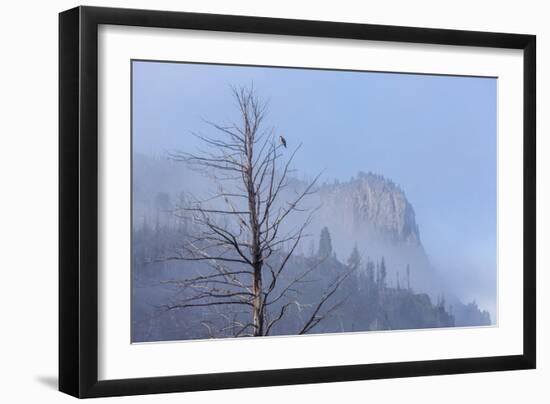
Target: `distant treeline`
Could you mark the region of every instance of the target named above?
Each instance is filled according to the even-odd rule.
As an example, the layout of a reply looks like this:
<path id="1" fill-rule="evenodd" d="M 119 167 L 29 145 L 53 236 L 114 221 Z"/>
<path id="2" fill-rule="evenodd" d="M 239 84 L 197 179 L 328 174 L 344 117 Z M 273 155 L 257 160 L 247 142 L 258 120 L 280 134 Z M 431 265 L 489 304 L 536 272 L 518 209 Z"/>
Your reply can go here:
<path id="1" fill-rule="evenodd" d="M 292 293 L 272 308 L 273 316 L 286 304 L 290 313 L 274 327 L 271 335 L 295 335 L 320 299 L 322 294 L 336 277 L 353 271 L 331 297 L 326 306 L 331 312 L 308 333 L 325 333 L 453 327 L 459 325 L 491 325 L 489 312 L 479 310 L 475 303 L 449 305 L 444 296 L 437 297 L 434 303 L 428 294 L 415 292 L 411 287 L 411 280 L 414 276 L 414 268 L 407 266 L 402 273 L 395 271 L 395 280 L 388 279 L 388 270 L 384 257 L 377 258 L 363 257 L 355 245 L 350 255 L 344 262 L 333 252 L 330 231 L 325 226 L 319 236 L 316 249 L 312 246 L 306 254 L 302 250 L 291 258 L 286 271 L 288 275 L 307 272 L 307 276 L 294 284 Z M 234 336 L 231 330 L 224 328 L 224 321 L 230 317 L 232 324 L 247 321 L 247 313 L 241 313 L 233 307 L 197 307 L 174 310 L 165 310 L 170 303 L 184 300 L 189 292 L 181 281 L 191 274 L 201 274 L 205 263 L 165 260 L 174 249 L 193 234 L 193 222 L 183 219 L 176 219 L 166 210 L 158 209 L 154 220 L 143 219 L 134 224 L 132 243 L 132 336 L 133 342 L 195 339 L 217 337 L 221 338 Z M 454 319 L 458 311 L 463 320 L 459 323 Z M 158 205 L 168 205 L 159 196 Z M 270 259 L 275 260 L 280 258 L 276 255 Z"/>

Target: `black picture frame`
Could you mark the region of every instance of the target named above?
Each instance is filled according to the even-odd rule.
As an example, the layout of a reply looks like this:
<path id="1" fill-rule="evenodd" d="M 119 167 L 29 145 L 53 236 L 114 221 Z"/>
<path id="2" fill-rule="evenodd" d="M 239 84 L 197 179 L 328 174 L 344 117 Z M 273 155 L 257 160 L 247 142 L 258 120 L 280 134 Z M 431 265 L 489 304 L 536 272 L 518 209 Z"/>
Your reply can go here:
<path id="1" fill-rule="evenodd" d="M 536 364 L 536 61 L 536 36 L 528 35 L 450 30 L 238 16 L 143 10 L 85 7 L 78 7 L 59 14 L 59 308 L 59 390 L 80 398 L 283 385 L 495 371 L 535 368 Z M 523 351 L 521 355 L 307 368 L 98 381 L 98 372 L 98 67 L 98 28 L 100 24 L 135 26 L 350 39 L 518 49 L 523 50 L 524 70 L 523 84 L 524 178 L 523 291 Z"/>

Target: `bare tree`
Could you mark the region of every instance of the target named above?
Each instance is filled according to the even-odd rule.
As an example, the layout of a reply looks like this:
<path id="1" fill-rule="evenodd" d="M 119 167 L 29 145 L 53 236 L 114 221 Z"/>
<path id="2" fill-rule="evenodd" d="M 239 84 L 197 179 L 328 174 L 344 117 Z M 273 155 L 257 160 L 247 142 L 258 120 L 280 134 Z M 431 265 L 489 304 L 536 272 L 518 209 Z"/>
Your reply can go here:
<path id="1" fill-rule="evenodd" d="M 253 87 L 232 88 L 239 112 L 241 122 L 227 125 L 207 122 L 220 136 L 214 137 L 193 133 L 206 148 L 197 154 L 179 152 L 171 154 L 172 159 L 183 162 L 211 176 L 217 188 L 213 195 L 200 199 L 193 197 L 176 214 L 192 218 L 196 232 L 172 255 L 162 260 L 202 261 L 209 270 L 188 278 L 171 282 L 191 292 L 174 304 L 166 306 L 167 309 L 206 307 L 219 311 L 219 315 L 227 318 L 221 332 L 235 336 L 268 336 L 275 326 L 288 312 L 292 305 L 301 306 L 296 298 L 297 286 L 315 269 L 315 265 L 299 274 L 283 277 L 291 258 L 302 239 L 316 209 L 304 207 L 306 198 L 313 193 L 320 174 L 299 191 L 288 189 L 293 160 L 301 145 L 296 146 L 293 150 L 287 150 L 286 140 L 282 136 L 276 137 L 273 130 L 263 128 L 267 106 L 258 98 Z M 325 307 L 347 276 L 343 273 L 331 282 L 326 291 L 320 291 L 320 301 L 311 308 L 311 313 L 297 333 L 307 333 L 338 307 L 338 303 L 330 307 Z M 234 306 L 233 317 L 227 315 L 220 306 Z M 202 322 L 210 335 L 215 335 L 214 326 L 208 322 Z M 292 215 L 300 211 L 302 220 L 298 222 Z M 288 151 L 289 157 L 283 158 Z"/>

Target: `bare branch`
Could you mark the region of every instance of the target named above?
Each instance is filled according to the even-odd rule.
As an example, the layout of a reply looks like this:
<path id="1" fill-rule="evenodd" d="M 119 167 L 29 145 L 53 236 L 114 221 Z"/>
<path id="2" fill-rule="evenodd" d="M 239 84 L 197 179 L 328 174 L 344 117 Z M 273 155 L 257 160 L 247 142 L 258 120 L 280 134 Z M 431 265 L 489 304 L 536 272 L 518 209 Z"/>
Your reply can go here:
<path id="1" fill-rule="evenodd" d="M 338 289 L 342 283 L 349 275 L 355 271 L 354 269 L 347 272 L 343 275 L 336 278 L 336 279 L 325 293 L 324 293 L 319 302 L 313 311 L 309 319 L 305 323 L 301 330 L 297 334 L 304 334 L 308 332 L 323 320 L 333 310 L 341 304 L 338 304 L 321 315 L 319 313 L 323 306 Z"/>

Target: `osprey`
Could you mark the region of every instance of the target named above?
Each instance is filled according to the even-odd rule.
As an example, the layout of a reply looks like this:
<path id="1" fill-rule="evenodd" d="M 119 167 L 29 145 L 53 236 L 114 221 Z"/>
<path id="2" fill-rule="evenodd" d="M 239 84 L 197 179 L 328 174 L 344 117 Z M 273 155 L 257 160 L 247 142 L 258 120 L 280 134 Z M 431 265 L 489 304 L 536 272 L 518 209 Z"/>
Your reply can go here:
<path id="1" fill-rule="evenodd" d="M 280 137 L 279 136 L 281 144 L 286 148 L 287 146 L 286 140 L 281 134 Z"/>

